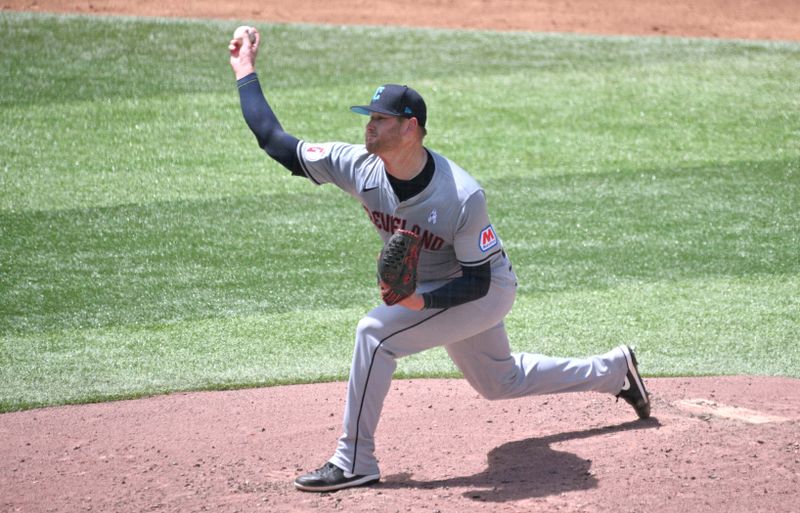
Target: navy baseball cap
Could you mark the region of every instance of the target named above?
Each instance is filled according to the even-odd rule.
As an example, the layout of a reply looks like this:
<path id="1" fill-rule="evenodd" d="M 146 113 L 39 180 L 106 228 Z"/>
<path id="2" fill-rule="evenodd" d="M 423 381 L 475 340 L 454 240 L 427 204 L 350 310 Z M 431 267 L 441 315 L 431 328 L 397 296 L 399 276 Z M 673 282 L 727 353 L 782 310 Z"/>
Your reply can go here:
<path id="1" fill-rule="evenodd" d="M 418 92 L 408 86 L 393 84 L 387 84 L 377 88 L 369 105 L 359 106 L 352 106 L 351 110 L 356 113 L 365 115 L 369 115 L 374 112 L 395 116 L 399 116 L 407 118 L 415 117 L 421 127 L 425 127 L 426 119 L 426 106 L 424 100 Z"/>

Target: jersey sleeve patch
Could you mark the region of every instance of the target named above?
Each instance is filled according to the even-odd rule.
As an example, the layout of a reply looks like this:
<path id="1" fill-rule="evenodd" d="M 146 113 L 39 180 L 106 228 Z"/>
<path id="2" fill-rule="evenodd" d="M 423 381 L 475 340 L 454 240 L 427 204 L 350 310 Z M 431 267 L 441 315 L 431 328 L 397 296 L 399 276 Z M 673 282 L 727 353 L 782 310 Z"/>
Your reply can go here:
<path id="1" fill-rule="evenodd" d="M 306 144 L 303 148 L 303 157 L 306 161 L 311 162 L 316 162 L 322 160 L 327 157 L 330 152 L 330 145 L 324 144 Z"/>
<path id="2" fill-rule="evenodd" d="M 331 144 L 304 144 L 302 157 L 309 162 L 318 162 L 328 156 L 331 151 Z"/>
<path id="3" fill-rule="evenodd" d="M 491 224 L 481 231 L 479 238 L 479 246 L 482 252 L 486 252 L 495 247 L 499 244 L 499 240 Z"/>

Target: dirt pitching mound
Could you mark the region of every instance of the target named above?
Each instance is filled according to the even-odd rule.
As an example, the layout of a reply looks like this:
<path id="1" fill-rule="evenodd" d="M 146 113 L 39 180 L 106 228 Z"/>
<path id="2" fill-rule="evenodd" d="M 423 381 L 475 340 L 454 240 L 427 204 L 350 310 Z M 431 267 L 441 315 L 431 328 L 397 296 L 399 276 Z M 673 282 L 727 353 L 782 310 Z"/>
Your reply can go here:
<path id="1" fill-rule="evenodd" d="M 0 510 L 7 512 L 92 511 L 115 512 L 306 512 L 310 511 L 387 512 L 528 512 L 532 511 L 593 512 L 795 512 L 800 484 L 800 381 L 780 378 L 727 377 L 722 378 L 646 380 L 653 395 L 653 418 L 640 422 L 627 404 L 604 395 L 588 393 L 536 397 L 498 402 L 483 401 L 463 380 L 396 381 L 388 395 L 378 434 L 378 449 L 384 480 L 375 486 L 314 495 L 294 490 L 292 481 L 297 474 L 321 465 L 332 453 L 339 432 L 346 384 L 338 383 L 235 391 L 177 394 L 140 400 L 44 409 L 0 415 Z"/>

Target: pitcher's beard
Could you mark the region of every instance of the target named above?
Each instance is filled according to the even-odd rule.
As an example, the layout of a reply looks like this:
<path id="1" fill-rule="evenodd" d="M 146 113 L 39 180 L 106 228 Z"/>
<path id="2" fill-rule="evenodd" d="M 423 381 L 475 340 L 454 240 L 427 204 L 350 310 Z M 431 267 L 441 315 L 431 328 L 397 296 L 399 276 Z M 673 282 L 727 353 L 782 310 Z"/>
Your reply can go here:
<path id="1" fill-rule="evenodd" d="M 375 137 L 365 133 L 364 140 L 367 151 L 371 154 L 374 154 L 376 149 L 380 148 L 380 145 Z"/>
<path id="2" fill-rule="evenodd" d="M 379 152 L 384 145 L 376 139 L 374 138 L 365 137 L 365 142 L 366 150 L 371 154 L 375 154 Z"/>

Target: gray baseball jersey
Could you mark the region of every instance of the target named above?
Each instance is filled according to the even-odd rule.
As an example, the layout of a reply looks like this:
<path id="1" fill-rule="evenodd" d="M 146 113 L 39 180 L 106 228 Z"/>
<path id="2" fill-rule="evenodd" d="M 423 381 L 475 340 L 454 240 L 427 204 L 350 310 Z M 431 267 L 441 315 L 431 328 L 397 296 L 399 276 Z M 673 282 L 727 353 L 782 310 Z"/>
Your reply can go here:
<path id="1" fill-rule="evenodd" d="M 419 194 L 403 202 L 398 200 L 386 175 L 383 163 L 379 157 L 368 154 L 364 146 L 338 143 L 310 144 L 302 142 L 298 147 L 300 160 L 307 177 L 317 184 L 332 183 L 359 200 L 384 242 L 398 229 L 408 229 L 420 235 L 422 248 L 419 261 L 418 278 L 420 282 L 450 279 L 459 276 L 462 266 L 474 266 L 491 262 L 493 278 L 500 280 L 513 278 L 505 260 L 502 243 L 489 219 L 484 192 L 476 181 L 461 168 L 441 155 L 431 152 L 435 163 L 435 171 L 431 183 Z"/>
<path id="2" fill-rule="evenodd" d="M 460 274 L 461 267 L 491 263 L 491 287 L 484 297 L 450 308 L 415 311 L 399 306 L 378 305 L 358 323 L 343 422 L 343 432 L 330 462 L 345 470 L 346 474 L 379 478 L 374 435 L 398 358 L 442 345 L 473 388 L 490 400 L 548 393 L 592 390 L 616 394 L 621 389 L 628 369 L 624 354 L 619 350 L 585 359 L 561 359 L 526 353 L 512 354 L 503 322 L 515 299 L 516 279 L 500 239 L 489 219 L 484 193 L 476 181 L 452 161 L 432 152 L 435 168 L 432 180 L 423 191 L 403 202 L 399 202 L 387 177 L 383 160 L 366 152 L 365 146 L 340 143 L 313 144 L 300 142 L 297 152 L 305 175 L 316 184 L 333 183 L 359 200 L 385 243 L 397 228 L 413 230 L 421 236 L 423 248 L 420 254 L 418 293 L 434 290 Z"/>

